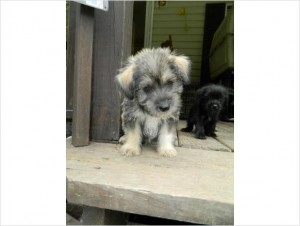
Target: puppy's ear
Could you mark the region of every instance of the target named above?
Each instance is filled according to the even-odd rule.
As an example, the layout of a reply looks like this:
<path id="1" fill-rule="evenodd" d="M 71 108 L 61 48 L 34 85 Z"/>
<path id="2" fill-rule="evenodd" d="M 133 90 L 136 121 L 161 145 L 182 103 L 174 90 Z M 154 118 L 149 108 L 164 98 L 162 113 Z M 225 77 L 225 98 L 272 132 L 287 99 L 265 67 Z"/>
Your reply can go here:
<path id="1" fill-rule="evenodd" d="M 190 77 L 189 79 L 191 67 L 191 62 L 188 57 L 184 56 L 179 56 L 171 55 L 169 59 L 170 61 L 170 67 L 173 72 L 174 73 L 182 80 L 184 84 L 188 84 L 190 81 Z"/>
<path id="2" fill-rule="evenodd" d="M 118 86 L 126 97 L 130 99 L 133 99 L 134 95 L 133 86 L 133 78 L 134 68 L 134 64 L 132 64 L 120 70 L 120 73 L 116 76 L 115 80 Z"/>

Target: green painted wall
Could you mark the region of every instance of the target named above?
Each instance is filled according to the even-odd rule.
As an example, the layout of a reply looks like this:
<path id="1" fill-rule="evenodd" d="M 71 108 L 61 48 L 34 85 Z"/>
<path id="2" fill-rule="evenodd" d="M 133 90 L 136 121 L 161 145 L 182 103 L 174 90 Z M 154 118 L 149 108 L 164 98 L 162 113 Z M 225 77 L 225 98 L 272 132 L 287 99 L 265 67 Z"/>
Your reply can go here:
<path id="1" fill-rule="evenodd" d="M 204 29 L 205 8 L 206 2 L 197 1 L 167 1 L 166 6 L 159 7 L 156 0 L 154 7 L 153 21 L 152 36 L 152 47 L 160 47 L 161 43 L 167 41 L 170 33 L 172 36 L 173 44 L 173 48 L 179 53 L 189 56 L 192 61 L 192 66 L 191 77 L 192 81 L 199 82 L 200 80 L 200 72 L 201 62 L 203 33 Z M 185 14 L 183 15 L 179 15 L 180 10 L 183 10 L 184 8 Z"/>

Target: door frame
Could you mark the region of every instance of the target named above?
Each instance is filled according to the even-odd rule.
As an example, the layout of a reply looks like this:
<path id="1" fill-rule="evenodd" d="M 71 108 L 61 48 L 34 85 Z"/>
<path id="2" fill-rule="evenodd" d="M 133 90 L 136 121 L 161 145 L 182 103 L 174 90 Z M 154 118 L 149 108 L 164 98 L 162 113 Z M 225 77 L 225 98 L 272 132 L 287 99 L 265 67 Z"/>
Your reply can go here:
<path id="1" fill-rule="evenodd" d="M 145 24 L 145 28 L 144 43 L 144 47 L 147 48 L 151 48 L 152 46 L 152 32 L 153 22 L 154 6 L 155 2 L 153 1 L 147 1 L 146 4 L 146 9 Z"/>

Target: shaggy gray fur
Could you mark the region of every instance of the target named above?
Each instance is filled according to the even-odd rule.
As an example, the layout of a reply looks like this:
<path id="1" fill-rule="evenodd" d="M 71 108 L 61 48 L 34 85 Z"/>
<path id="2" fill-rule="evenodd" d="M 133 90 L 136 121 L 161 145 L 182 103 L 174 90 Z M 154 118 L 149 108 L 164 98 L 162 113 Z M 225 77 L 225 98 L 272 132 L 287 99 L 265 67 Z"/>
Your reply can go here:
<path id="1" fill-rule="evenodd" d="M 171 53 L 169 49 L 165 48 L 159 48 L 157 49 L 145 49 L 128 59 L 126 66 L 122 68 L 116 78 L 116 81 L 124 97 L 122 105 L 122 125 L 125 136 L 123 141 L 126 143 L 126 136 L 129 130 L 133 131 L 139 125 L 141 133 L 141 140 L 150 142 L 155 139 L 159 138 L 160 134 L 161 127 L 165 124 L 171 134 L 175 127 L 177 120 L 178 122 L 181 105 L 181 94 L 183 90 L 183 84 L 189 83 L 189 75 L 191 63 L 187 57 L 178 55 Z M 124 151 L 126 155 L 131 155 L 130 151 Z"/>

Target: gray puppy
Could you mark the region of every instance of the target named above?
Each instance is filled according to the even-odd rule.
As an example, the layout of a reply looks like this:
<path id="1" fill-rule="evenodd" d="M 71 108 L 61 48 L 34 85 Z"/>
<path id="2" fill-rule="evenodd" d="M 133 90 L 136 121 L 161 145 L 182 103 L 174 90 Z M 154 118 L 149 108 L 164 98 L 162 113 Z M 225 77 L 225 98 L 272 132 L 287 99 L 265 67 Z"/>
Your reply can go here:
<path id="1" fill-rule="evenodd" d="M 123 144 L 121 148 L 122 154 L 128 156 L 139 155 L 141 151 L 141 146 L 142 142 L 150 142 L 157 139 L 157 150 L 160 155 L 169 157 L 176 155 L 176 151 L 174 147 L 174 141 L 176 137 L 176 124 L 178 120 L 181 106 L 181 94 L 183 90 L 183 84 L 189 83 L 189 76 L 191 65 L 190 60 L 185 56 L 177 55 L 166 48 L 160 48 L 156 49 L 144 49 L 135 55 L 129 58 L 125 67 L 121 68 L 119 73 L 116 77 L 116 82 L 124 95 L 124 99 L 122 105 L 122 126 L 125 134 L 120 140 Z"/>

